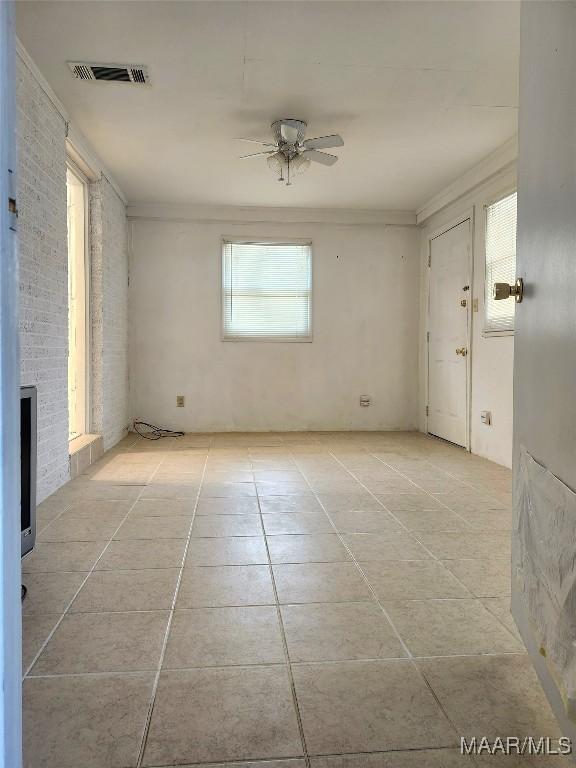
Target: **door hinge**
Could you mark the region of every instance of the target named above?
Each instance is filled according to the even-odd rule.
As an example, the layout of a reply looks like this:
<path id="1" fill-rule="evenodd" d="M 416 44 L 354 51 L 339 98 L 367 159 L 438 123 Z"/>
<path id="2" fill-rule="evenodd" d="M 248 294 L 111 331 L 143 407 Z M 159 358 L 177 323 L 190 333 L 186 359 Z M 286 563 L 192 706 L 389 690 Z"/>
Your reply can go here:
<path id="1" fill-rule="evenodd" d="M 9 226 L 10 230 L 16 232 L 17 228 L 18 211 L 17 204 L 14 172 L 10 169 L 8 169 L 9 178 L 8 181 L 8 199 L 9 221 Z"/>
<path id="2" fill-rule="evenodd" d="M 425 409 L 426 416 L 429 416 L 429 405 L 427 405 L 426 404 Z"/>
<path id="3" fill-rule="evenodd" d="M 428 258 L 428 267 L 431 267 L 431 253 L 429 253 Z"/>
<path id="4" fill-rule="evenodd" d="M 431 332 L 427 331 L 426 336 L 427 341 L 429 344 L 430 338 L 430 333 Z"/>

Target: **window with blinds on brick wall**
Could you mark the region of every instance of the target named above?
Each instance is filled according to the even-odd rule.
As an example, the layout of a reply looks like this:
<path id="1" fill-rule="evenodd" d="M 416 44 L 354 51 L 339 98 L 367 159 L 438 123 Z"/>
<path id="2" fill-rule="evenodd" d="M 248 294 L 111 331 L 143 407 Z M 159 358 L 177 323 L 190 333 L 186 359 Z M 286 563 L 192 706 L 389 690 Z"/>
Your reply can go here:
<path id="1" fill-rule="evenodd" d="M 261 242 L 223 241 L 223 339 L 230 340 L 312 341 L 311 309 L 312 291 L 312 261 L 311 244 L 307 242 Z"/>
<path id="2" fill-rule="evenodd" d="M 485 297 L 485 318 L 484 331 L 488 333 L 509 332 L 514 331 L 515 301 L 514 297 L 496 301 L 493 297 L 493 286 L 497 281 L 514 285 L 516 274 L 516 234 L 517 212 L 517 194 L 515 192 L 486 207 L 486 238 Z"/>

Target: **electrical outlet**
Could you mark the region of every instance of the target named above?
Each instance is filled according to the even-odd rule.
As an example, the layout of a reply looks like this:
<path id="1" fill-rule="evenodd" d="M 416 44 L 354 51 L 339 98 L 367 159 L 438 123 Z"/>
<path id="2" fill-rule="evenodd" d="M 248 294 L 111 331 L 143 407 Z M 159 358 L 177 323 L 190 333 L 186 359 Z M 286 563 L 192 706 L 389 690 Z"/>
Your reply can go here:
<path id="1" fill-rule="evenodd" d="M 176 398 L 176 406 L 179 407 L 184 407 L 185 403 L 185 399 L 184 395 L 177 395 Z"/>
<path id="2" fill-rule="evenodd" d="M 361 407 L 369 407 L 371 403 L 371 398 L 368 396 L 360 396 L 359 402 Z"/>

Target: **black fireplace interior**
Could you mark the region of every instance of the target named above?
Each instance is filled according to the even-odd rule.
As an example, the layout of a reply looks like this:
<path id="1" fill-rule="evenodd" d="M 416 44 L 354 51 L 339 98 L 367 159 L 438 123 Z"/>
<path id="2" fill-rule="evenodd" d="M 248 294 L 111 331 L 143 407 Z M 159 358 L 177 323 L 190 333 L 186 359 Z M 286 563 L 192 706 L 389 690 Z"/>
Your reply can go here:
<path id="1" fill-rule="evenodd" d="M 36 387 L 21 387 L 20 394 L 20 428 L 21 450 L 21 557 L 27 554 L 34 548 L 36 532 L 36 446 L 37 440 Z"/>

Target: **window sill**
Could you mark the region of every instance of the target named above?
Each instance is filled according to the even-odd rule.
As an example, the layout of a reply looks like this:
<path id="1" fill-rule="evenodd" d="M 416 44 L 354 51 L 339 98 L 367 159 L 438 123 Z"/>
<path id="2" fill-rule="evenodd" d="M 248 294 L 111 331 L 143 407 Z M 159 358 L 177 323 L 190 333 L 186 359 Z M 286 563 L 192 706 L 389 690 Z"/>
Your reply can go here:
<path id="1" fill-rule="evenodd" d="M 227 342 L 255 342 L 262 343 L 260 342 L 285 343 L 311 343 L 314 339 L 310 337 L 256 337 L 240 336 L 236 337 L 232 336 L 222 336 L 220 341 Z"/>
<path id="2" fill-rule="evenodd" d="M 482 331 L 482 336 L 485 338 L 490 338 L 507 337 L 516 335 L 514 330 L 508 330 L 506 331 Z"/>
<path id="3" fill-rule="evenodd" d="M 94 434 L 83 434 L 69 441 L 70 473 L 72 479 L 83 473 L 89 466 L 100 458 L 103 454 L 103 440 L 102 435 Z"/>

